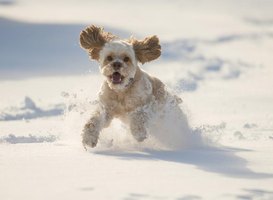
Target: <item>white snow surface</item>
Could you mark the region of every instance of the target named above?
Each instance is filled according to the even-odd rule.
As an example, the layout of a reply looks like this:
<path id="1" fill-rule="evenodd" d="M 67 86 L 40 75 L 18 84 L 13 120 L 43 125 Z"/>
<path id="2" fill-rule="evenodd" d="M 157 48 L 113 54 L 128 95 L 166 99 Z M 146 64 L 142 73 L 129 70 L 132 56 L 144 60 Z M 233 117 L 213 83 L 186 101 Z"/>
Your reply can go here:
<path id="1" fill-rule="evenodd" d="M 273 0 L 236 0 L 150 1 L 106 1 L 0 0 L 0 194 L 0 200 L 73 199 L 120 199 L 124 200 L 157 199 L 192 200 L 209 199 L 269 200 L 273 199 L 273 70 Z M 103 130 L 97 147 L 86 151 L 82 147 L 80 134 L 85 123 L 97 103 L 96 97 L 103 79 L 98 70 L 98 63 L 88 60 L 88 56 L 79 46 L 79 32 L 89 24 L 102 25 L 107 30 L 124 37 L 135 36 L 139 38 L 154 34 L 160 38 L 162 46 L 162 55 L 159 60 L 140 66 L 147 72 L 161 79 L 171 90 L 182 98 L 182 113 L 174 113 L 166 106 L 164 120 L 155 122 L 150 130 L 148 139 L 142 143 L 137 143 L 123 124 L 115 119 L 109 128 Z"/>

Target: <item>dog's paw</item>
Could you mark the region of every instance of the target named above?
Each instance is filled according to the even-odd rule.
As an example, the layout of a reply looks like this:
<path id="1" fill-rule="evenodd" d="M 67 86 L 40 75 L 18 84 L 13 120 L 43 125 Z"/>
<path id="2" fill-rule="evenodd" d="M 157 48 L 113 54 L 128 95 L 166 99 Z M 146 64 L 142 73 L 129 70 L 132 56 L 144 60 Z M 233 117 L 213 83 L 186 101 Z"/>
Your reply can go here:
<path id="1" fill-rule="evenodd" d="M 142 142 L 147 138 L 147 134 L 146 131 L 141 131 L 143 132 L 137 132 L 139 133 L 134 132 L 133 135 L 133 136 L 138 142 Z"/>
<path id="2" fill-rule="evenodd" d="M 97 145 L 98 141 L 99 132 L 98 134 L 98 132 L 94 130 L 94 126 L 93 129 L 91 125 L 91 128 L 89 124 L 87 124 L 84 129 L 82 135 L 82 143 L 85 148 L 86 148 L 86 146 L 93 148 Z"/>
<path id="3" fill-rule="evenodd" d="M 85 148 L 88 147 L 94 148 L 97 144 L 98 140 L 98 137 L 91 135 L 87 134 L 83 134 L 82 137 L 82 143 Z"/>
<path id="4" fill-rule="evenodd" d="M 147 135 L 136 135 L 138 136 L 134 136 L 137 141 L 139 142 L 143 142 L 147 137 Z"/>
<path id="5" fill-rule="evenodd" d="M 138 122 L 134 122 L 136 123 L 131 123 L 130 126 L 131 133 L 135 139 L 139 142 L 143 142 L 147 137 L 147 131 L 144 125 L 144 123 Z"/>

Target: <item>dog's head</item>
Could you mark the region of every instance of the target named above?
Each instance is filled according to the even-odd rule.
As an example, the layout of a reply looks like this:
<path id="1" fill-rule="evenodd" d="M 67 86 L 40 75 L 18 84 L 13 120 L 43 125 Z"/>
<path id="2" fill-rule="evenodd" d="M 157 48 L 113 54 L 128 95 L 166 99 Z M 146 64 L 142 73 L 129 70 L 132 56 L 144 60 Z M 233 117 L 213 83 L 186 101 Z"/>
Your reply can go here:
<path id="1" fill-rule="evenodd" d="M 138 40 L 131 38 L 128 40 L 121 40 L 112 34 L 104 31 L 102 28 L 94 26 L 88 27 L 80 33 L 80 43 L 83 48 L 87 50 L 89 54 L 91 59 L 97 60 L 100 64 L 100 69 L 101 73 L 105 76 L 107 81 L 110 88 L 116 90 L 123 90 L 129 87 L 134 80 L 136 72 L 138 68 L 137 62 L 141 62 L 143 64 L 150 61 L 154 60 L 161 55 L 161 47 L 158 38 L 155 36 L 148 37 L 143 40 Z"/>

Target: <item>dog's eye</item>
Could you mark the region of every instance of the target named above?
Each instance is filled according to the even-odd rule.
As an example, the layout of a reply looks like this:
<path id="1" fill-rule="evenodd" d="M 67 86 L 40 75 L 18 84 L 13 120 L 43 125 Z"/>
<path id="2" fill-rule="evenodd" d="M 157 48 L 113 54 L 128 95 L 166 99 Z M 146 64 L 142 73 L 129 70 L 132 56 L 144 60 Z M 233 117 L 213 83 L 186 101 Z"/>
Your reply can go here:
<path id="1" fill-rule="evenodd" d="M 112 61 L 113 60 L 112 56 L 107 56 L 107 61 Z"/>
<path id="2" fill-rule="evenodd" d="M 126 57 L 125 56 L 123 60 L 125 61 L 123 62 L 127 62 L 131 59 L 127 56 Z"/>

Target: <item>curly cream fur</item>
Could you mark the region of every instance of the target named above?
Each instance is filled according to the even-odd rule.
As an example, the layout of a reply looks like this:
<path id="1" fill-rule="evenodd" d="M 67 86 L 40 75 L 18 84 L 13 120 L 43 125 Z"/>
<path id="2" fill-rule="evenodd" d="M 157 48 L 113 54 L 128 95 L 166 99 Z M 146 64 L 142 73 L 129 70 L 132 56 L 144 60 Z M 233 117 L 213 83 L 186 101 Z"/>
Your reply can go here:
<path id="1" fill-rule="evenodd" d="M 91 58 L 97 60 L 99 59 L 99 53 L 105 44 L 106 43 L 114 39 L 115 37 L 115 36 L 108 32 L 104 32 L 103 28 L 93 25 L 88 27 L 80 33 L 80 42 L 81 46 L 89 52 Z"/>
<path id="2" fill-rule="evenodd" d="M 150 61 L 157 59 L 161 54 L 161 47 L 159 44 L 159 38 L 158 40 L 157 36 L 150 36 L 152 37 L 147 37 L 143 40 L 141 40 L 139 41 L 133 38 L 131 38 L 130 43 L 132 43 L 134 49 L 136 54 L 137 59 L 143 64 Z"/>
<path id="3" fill-rule="evenodd" d="M 144 63 L 155 59 L 159 57 L 161 52 L 158 38 L 156 36 L 148 37 L 143 40 L 129 39 L 131 40 L 115 40 L 112 34 L 103 32 L 102 28 L 91 26 L 81 33 L 80 41 L 83 48 L 89 50 L 96 49 L 99 51 L 92 57 L 99 61 L 101 73 L 105 76 L 105 80 L 102 85 L 99 95 L 99 105 L 96 111 L 85 125 L 82 135 L 82 139 L 83 145 L 93 147 L 97 144 L 101 130 L 110 125 L 112 118 L 119 118 L 128 125 L 133 136 L 139 142 L 143 141 L 147 136 L 147 123 L 149 123 L 149 114 L 152 108 L 154 110 L 160 109 L 160 105 L 164 105 L 166 99 L 170 94 L 166 91 L 165 86 L 159 79 L 151 76 L 142 70 L 137 64 L 139 62 Z M 113 83 L 111 77 L 118 72 L 122 80 L 120 84 Z M 120 63 L 120 69 L 114 69 L 114 63 Z M 127 56 L 127 60 L 123 59 Z M 177 97 L 177 104 L 179 102 Z"/>

